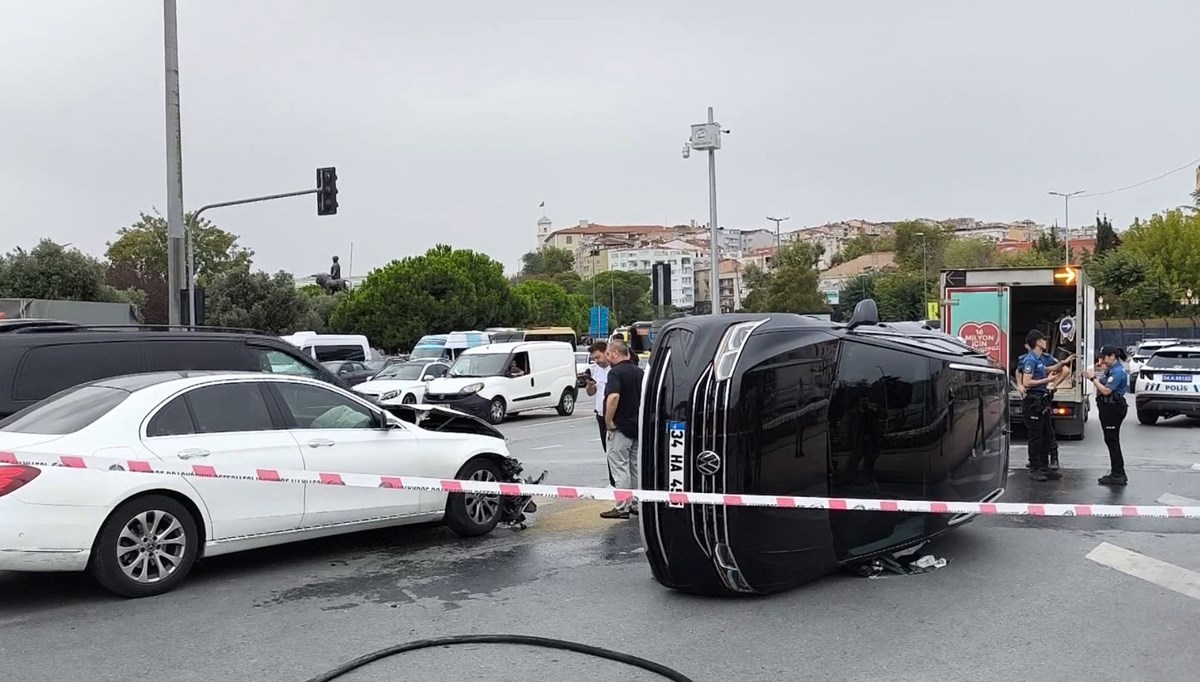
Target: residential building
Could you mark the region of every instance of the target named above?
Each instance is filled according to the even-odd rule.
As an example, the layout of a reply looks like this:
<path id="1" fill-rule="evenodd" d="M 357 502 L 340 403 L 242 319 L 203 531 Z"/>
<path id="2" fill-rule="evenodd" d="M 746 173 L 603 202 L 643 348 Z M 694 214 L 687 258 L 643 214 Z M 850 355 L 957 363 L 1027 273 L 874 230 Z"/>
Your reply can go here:
<path id="1" fill-rule="evenodd" d="M 839 303 L 839 293 L 848 280 L 867 273 L 887 270 L 895 266 L 895 252 L 878 252 L 864 255 L 842 264 L 827 269 L 820 273 L 818 287 L 825 295 L 828 303 L 832 305 Z"/>
<path id="2" fill-rule="evenodd" d="M 725 259 L 720 262 L 719 269 L 719 276 L 720 306 L 721 312 L 730 313 L 741 310 L 744 299 L 747 292 L 744 285 L 744 274 L 745 266 L 737 260 L 731 259 Z M 701 302 L 708 302 L 712 300 L 709 284 L 711 280 L 711 269 L 706 268 L 695 270 L 695 292 L 694 299 L 697 304 Z"/>
<path id="3" fill-rule="evenodd" d="M 1091 238 L 1077 239 L 1073 238 L 1069 240 L 1069 246 L 1074 259 L 1080 254 L 1085 251 L 1094 253 L 1096 248 L 1096 238 Z M 1003 241 L 998 244 L 998 250 L 1002 253 L 1021 253 L 1031 250 L 1035 245 L 1033 241 Z"/>
<path id="4" fill-rule="evenodd" d="M 753 230 L 743 230 L 741 236 L 741 248 L 745 251 L 752 251 L 769 247 L 773 249 L 776 245 L 776 233 L 774 229 L 755 229 Z"/>
<path id="5" fill-rule="evenodd" d="M 595 224 L 582 219 L 577 226 L 551 231 L 548 226 L 539 221 L 538 233 L 541 240 L 541 245 L 566 249 L 576 253 L 599 238 L 616 238 L 629 240 L 633 242 L 654 238 L 670 238 L 679 234 L 679 229 L 658 225 L 634 225 L 612 226 Z"/>
<path id="6" fill-rule="evenodd" d="M 671 283 L 672 305 L 678 308 L 692 308 L 695 302 L 694 263 L 694 256 L 691 252 L 680 249 L 637 248 L 633 249 L 612 250 L 607 252 L 610 270 L 635 272 L 650 276 L 655 263 L 667 263 L 671 270 Z"/>

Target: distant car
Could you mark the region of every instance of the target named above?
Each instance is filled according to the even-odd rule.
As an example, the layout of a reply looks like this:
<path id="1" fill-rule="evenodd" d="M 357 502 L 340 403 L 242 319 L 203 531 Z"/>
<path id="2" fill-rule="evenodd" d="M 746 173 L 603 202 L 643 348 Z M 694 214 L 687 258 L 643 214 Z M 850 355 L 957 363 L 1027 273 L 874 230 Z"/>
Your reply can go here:
<path id="1" fill-rule="evenodd" d="M 356 361 L 328 361 L 321 364 L 343 382 L 346 386 L 353 387 L 371 378 L 375 373 L 362 362 Z"/>
<path id="2" fill-rule="evenodd" d="M 248 469 L 297 470 L 511 481 L 515 465 L 499 432 L 477 419 L 440 408 L 405 406 L 392 414 L 345 390 L 311 379 L 257 373 L 165 372 L 104 379 L 70 388 L 0 422 L 0 450 L 52 457 L 68 454 L 110 453 L 121 458 Z M 166 593 L 183 581 L 198 558 L 368 529 L 441 520 L 462 536 L 486 535 L 510 512 L 497 496 L 399 490 L 249 481 L 19 465 L 0 465 L 0 571 L 88 571 L 108 590 L 130 598 Z M 407 423 L 399 414 L 414 415 Z"/>
<path id="3" fill-rule="evenodd" d="M 369 360 L 363 363 L 369 370 L 377 374 L 386 368 L 396 364 L 404 362 L 406 358 L 402 358 L 398 356 L 388 356 Z"/>
<path id="4" fill-rule="evenodd" d="M 1155 351 L 1139 369 L 1142 388 L 1137 394 L 1135 402 L 1138 421 L 1143 424 L 1154 425 L 1160 418 L 1168 418 L 1178 415 L 1200 417 L 1200 344 L 1175 344 Z"/>
<path id="5" fill-rule="evenodd" d="M 586 378 L 590 376 L 591 358 L 590 352 L 584 351 L 575 353 L 575 359 L 577 379 L 577 385 L 580 389 L 586 386 Z"/>
<path id="6" fill-rule="evenodd" d="M 427 383 L 433 379 L 445 376 L 450 365 L 442 362 L 413 361 L 392 365 L 387 367 L 367 381 L 354 386 L 354 391 L 383 403 L 414 404 L 422 402 Z"/>
<path id="7" fill-rule="evenodd" d="M 1127 368 L 1130 379 L 1130 392 L 1136 392 L 1138 375 L 1141 367 L 1157 350 L 1181 343 L 1179 339 L 1170 338 L 1152 339 L 1145 340 L 1138 344 L 1134 354 L 1130 357 Z"/>

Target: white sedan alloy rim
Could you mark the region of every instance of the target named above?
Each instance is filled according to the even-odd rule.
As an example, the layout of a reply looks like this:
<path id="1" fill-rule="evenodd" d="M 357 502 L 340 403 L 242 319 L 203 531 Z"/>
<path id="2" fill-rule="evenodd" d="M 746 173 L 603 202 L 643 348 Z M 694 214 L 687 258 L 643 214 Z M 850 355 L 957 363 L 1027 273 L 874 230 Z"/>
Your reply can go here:
<path id="1" fill-rule="evenodd" d="M 172 514 L 159 510 L 146 510 L 136 515 L 126 523 L 117 539 L 116 553 L 118 565 L 127 577 L 137 583 L 152 584 L 160 582 L 174 573 L 179 567 L 185 554 L 187 539 L 183 526 Z"/>

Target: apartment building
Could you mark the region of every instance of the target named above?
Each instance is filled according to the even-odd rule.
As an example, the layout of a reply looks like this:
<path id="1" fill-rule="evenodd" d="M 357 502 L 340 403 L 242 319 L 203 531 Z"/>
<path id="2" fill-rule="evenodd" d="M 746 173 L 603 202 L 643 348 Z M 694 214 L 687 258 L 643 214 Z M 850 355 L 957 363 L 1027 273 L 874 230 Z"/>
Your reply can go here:
<path id="1" fill-rule="evenodd" d="M 614 249 L 608 252 L 608 264 L 611 270 L 633 272 L 650 275 L 655 263 L 667 263 L 671 270 L 671 283 L 672 305 L 678 308 L 691 308 L 695 301 L 695 288 L 694 275 L 695 257 L 692 252 L 680 249 L 650 248 Z"/>

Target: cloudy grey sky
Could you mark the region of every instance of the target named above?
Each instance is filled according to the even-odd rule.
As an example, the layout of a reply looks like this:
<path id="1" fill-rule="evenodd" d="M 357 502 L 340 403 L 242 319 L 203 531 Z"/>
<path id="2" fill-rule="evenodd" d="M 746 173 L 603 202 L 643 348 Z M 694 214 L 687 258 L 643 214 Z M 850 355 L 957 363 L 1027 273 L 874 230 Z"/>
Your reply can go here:
<path id="1" fill-rule="evenodd" d="M 731 132 L 718 156 L 720 220 L 725 226 L 765 227 L 765 214 L 790 214 L 793 226 L 846 218 L 893 219 L 914 216 L 1055 221 L 1063 207 L 1046 189 L 1101 191 L 1133 183 L 1200 157 L 1199 4 L 1196 0 L 811 1 L 610 0 L 594 3 L 535 1 L 181 0 L 179 13 L 186 205 L 310 187 L 317 165 L 338 166 L 340 215 L 317 218 L 311 197 L 223 210 L 210 215 L 257 252 L 257 266 L 306 274 L 324 269 L 332 252 L 347 258 L 352 241 L 356 274 L 444 242 L 485 251 L 511 267 L 532 245 L 541 200 L 557 228 L 585 219 L 602 223 L 676 223 L 707 220 L 706 166 L 702 157 L 680 158 L 689 124 L 703 120 L 708 105 Z M 3 0 L 0 51 L 0 177 L 4 250 L 48 237 L 99 254 L 115 229 L 154 207 L 165 212 L 162 6 L 155 0 Z M 1191 169 L 1134 190 L 1072 202 L 1072 215 L 1086 221 L 1102 209 L 1119 224 L 1187 201 L 1195 177 Z"/>

